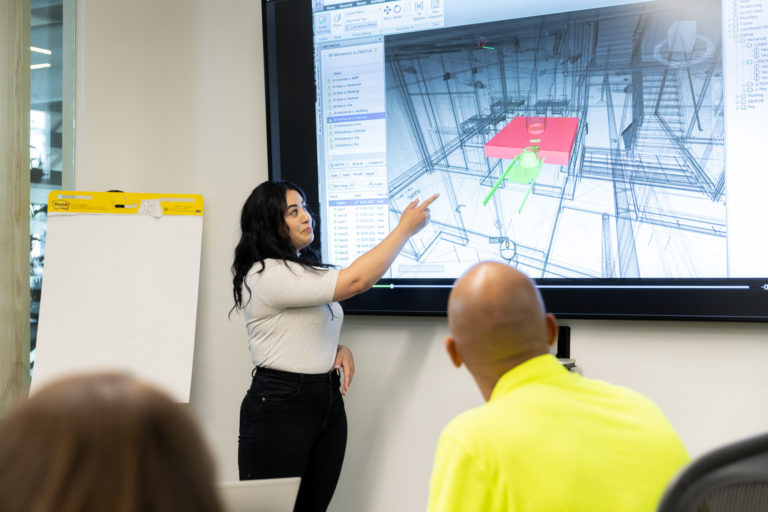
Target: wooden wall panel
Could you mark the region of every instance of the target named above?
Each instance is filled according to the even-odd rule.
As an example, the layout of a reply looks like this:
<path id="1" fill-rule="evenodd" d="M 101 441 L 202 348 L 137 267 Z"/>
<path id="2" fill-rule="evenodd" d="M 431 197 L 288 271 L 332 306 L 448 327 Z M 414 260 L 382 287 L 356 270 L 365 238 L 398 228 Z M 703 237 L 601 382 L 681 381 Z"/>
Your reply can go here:
<path id="1" fill-rule="evenodd" d="M 29 255 L 30 251 L 29 222 L 30 173 L 29 168 L 30 38 L 30 0 L 0 0 L 0 416 L 17 401 L 25 396 L 29 385 Z"/>

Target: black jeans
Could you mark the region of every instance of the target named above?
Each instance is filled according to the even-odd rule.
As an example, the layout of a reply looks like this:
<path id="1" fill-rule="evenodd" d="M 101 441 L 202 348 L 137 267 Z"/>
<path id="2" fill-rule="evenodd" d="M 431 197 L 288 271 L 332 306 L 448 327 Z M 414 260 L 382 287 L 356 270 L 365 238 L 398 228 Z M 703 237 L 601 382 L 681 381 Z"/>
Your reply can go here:
<path id="1" fill-rule="evenodd" d="M 339 371 L 334 371 L 324 374 L 300 374 L 257 367 L 250 387 L 241 405 L 238 450 L 239 480 L 301 476 L 301 483 L 294 511 L 325 511 L 333 495 L 341 469 L 347 440 L 347 419 L 341 394 Z"/>

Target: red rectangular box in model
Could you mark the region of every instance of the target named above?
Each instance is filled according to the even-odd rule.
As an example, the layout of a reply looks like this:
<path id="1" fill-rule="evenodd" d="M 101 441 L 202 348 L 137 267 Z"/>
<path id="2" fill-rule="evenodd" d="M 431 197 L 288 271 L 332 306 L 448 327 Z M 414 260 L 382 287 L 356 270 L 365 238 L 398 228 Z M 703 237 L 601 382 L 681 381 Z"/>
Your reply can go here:
<path id="1" fill-rule="evenodd" d="M 570 117 L 532 117 L 520 116 L 515 118 L 509 123 L 485 145 L 485 153 L 487 157 L 495 158 L 512 159 L 521 153 L 527 147 L 538 146 L 538 156 L 546 163 L 561 165 L 567 165 L 570 159 L 578 126 L 578 118 Z"/>

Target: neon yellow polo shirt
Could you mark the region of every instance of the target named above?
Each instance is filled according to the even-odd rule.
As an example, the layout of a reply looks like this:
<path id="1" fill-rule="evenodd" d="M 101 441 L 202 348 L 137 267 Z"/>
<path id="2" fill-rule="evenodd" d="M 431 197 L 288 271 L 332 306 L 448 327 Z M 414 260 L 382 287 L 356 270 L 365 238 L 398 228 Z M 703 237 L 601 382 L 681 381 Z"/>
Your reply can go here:
<path id="1" fill-rule="evenodd" d="M 488 402 L 453 419 L 442 432 L 437 448 L 430 489 L 429 512 L 463 511 L 547 511 L 592 511 L 653 512 L 666 485 L 675 472 L 690 459 L 686 449 L 662 412 L 649 400 L 636 392 L 569 372 L 552 355 L 542 355 L 531 359 L 507 372 L 497 383 Z"/>

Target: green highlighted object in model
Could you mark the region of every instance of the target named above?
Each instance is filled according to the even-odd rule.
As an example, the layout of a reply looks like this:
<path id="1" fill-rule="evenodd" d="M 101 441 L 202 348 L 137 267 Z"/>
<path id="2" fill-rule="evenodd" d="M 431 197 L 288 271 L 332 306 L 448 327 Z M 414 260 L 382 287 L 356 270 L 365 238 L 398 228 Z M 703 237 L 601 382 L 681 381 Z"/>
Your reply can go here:
<path id="1" fill-rule="evenodd" d="M 535 146 L 530 146 L 525 148 L 521 154 L 515 157 L 507 168 L 491 189 L 489 193 L 483 201 L 483 205 L 485 206 L 502 183 L 507 180 L 513 183 L 530 185 L 528 189 L 518 211 L 520 213 L 531 191 L 542 166 L 544 160 L 539 158 L 537 152 L 539 147 Z"/>

